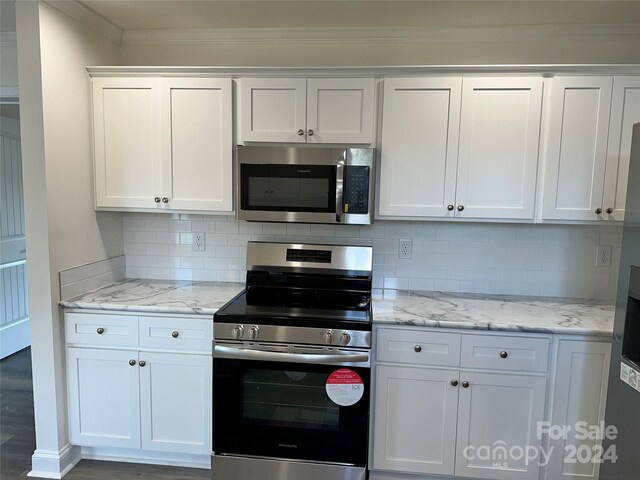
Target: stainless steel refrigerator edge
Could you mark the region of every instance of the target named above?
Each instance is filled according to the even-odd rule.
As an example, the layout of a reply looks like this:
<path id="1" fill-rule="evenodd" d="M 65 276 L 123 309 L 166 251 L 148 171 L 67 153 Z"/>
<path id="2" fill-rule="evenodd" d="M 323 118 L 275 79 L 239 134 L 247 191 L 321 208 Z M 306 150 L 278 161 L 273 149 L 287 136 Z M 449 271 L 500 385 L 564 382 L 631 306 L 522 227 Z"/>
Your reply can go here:
<path id="1" fill-rule="evenodd" d="M 601 480 L 637 480 L 640 476 L 640 393 L 625 383 L 620 378 L 622 344 L 629 289 L 630 269 L 631 265 L 640 266 L 640 123 L 634 125 L 632 142 L 622 248 L 615 316 L 614 333 L 605 420 L 607 425 L 613 425 L 619 430 L 616 440 L 605 441 L 605 451 L 611 444 L 615 445 L 618 459 L 615 463 L 605 462 L 602 466 L 600 476 Z"/>

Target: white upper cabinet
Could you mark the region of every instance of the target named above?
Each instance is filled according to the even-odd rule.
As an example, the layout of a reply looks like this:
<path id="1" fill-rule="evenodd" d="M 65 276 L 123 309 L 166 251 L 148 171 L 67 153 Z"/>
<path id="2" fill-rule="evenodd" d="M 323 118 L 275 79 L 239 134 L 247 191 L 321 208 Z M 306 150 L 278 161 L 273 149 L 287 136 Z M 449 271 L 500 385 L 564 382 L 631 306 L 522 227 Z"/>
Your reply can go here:
<path id="1" fill-rule="evenodd" d="M 162 191 L 162 167 L 160 147 L 161 124 L 160 105 L 160 80 L 153 78 L 96 78 L 92 80 L 94 131 L 95 190 L 97 207 L 114 207 L 153 208 L 154 204 L 153 199 Z"/>
<path id="2" fill-rule="evenodd" d="M 640 77 L 614 77 L 612 102 L 605 175 L 604 193 L 602 205 L 604 218 L 619 221 L 624 220 L 624 216 L 631 144 L 632 130 L 634 124 L 640 122 Z"/>
<path id="3" fill-rule="evenodd" d="M 395 79 L 385 79 L 384 93 L 380 179 L 379 215 L 421 217 L 454 217 L 453 209 L 448 211 L 447 206 L 455 204 L 458 151 L 462 78 L 411 78 Z"/>
<path id="4" fill-rule="evenodd" d="M 232 211 L 232 112 L 231 81 L 227 79 L 189 78 L 187 79 L 172 79 L 162 89 L 163 98 L 162 105 L 166 110 L 163 123 L 163 195 L 167 195 L 169 200 L 168 205 L 171 209 L 192 210 Z"/>
<path id="5" fill-rule="evenodd" d="M 463 86 L 456 198 L 456 215 L 461 217 L 515 219 L 533 219 L 534 215 L 543 83 L 542 78 L 517 77 L 513 78 L 465 78 Z"/>
<path id="6" fill-rule="evenodd" d="M 385 80 L 382 133 L 379 216 L 416 217 L 511 219 L 533 219 L 534 213 L 543 82 L 541 78 L 520 77 L 516 78 L 451 78 L 391 79 Z"/>
<path id="7" fill-rule="evenodd" d="M 232 88 L 230 79 L 199 78 L 119 78 L 92 78 L 93 91 L 94 141 L 96 204 L 97 209 L 132 209 L 218 211 L 232 211 Z"/>
<path id="8" fill-rule="evenodd" d="M 373 78 L 244 78 L 239 81 L 239 142 L 323 143 L 328 144 L 344 143 L 357 144 L 372 144 L 374 138 L 375 82 Z"/>
<path id="9" fill-rule="evenodd" d="M 558 77 L 551 80 L 551 94 L 549 108 L 543 206 L 542 219 L 565 220 L 597 220 L 601 217 L 610 111 L 613 78 L 609 77 Z"/>

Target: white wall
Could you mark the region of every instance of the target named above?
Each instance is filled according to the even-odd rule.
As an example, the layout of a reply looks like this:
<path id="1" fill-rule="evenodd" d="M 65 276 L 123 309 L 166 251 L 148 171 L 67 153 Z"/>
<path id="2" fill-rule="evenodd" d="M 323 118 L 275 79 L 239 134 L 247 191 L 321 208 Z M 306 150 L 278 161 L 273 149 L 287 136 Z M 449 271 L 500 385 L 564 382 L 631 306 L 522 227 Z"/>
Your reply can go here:
<path id="1" fill-rule="evenodd" d="M 371 226 L 344 226 L 266 223 L 237 221 L 230 217 L 194 215 L 126 214 L 125 219 L 125 247 L 128 277 L 205 281 L 244 281 L 246 258 L 246 245 L 248 240 L 370 245 L 374 246 L 374 287 L 380 288 L 479 293 L 569 297 L 610 300 L 615 299 L 622 230 L 619 226 L 528 225 L 377 221 Z M 597 244 L 613 246 L 612 267 L 595 267 Z M 413 239 L 413 258 L 409 260 L 398 259 L 398 241 L 401 237 Z M 206 252 L 192 251 L 192 232 L 206 232 Z"/>
<path id="2" fill-rule="evenodd" d="M 28 270 L 29 281 L 36 436 L 37 449 L 33 457 L 33 474 L 58 475 L 77 459 L 77 453 L 69 449 L 68 442 L 61 310 L 58 306 L 59 287 L 58 271 L 67 268 L 121 254 L 123 250 L 122 217 L 118 214 L 96 214 L 93 209 L 91 132 L 89 83 L 85 65 L 118 63 L 118 46 L 99 36 L 49 5 L 38 2 L 18 2 L 16 7 L 19 63 L 19 84 L 21 95 L 21 120 Z"/>

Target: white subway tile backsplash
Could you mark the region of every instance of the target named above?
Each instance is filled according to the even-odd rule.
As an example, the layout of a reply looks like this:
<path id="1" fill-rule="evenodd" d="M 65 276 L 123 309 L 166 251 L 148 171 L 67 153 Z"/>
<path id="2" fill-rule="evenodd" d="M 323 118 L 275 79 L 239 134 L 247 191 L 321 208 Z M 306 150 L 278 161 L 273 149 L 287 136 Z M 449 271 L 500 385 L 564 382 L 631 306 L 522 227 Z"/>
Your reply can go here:
<path id="1" fill-rule="evenodd" d="M 127 256 L 127 275 L 132 277 L 178 279 L 201 281 L 244 281 L 246 258 L 246 245 L 249 240 L 341 244 L 372 245 L 374 250 L 374 288 L 433 290 L 487 294 L 509 294 L 610 299 L 615 298 L 622 230 L 620 226 L 471 224 L 377 221 L 372 226 L 289 224 L 236 221 L 232 216 L 172 215 L 153 214 L 125 214 L 125 252 Z M 598 244 L 612 246 L 612 267 L 597 267 L 594 262 Z M 402 238 L 413 239 L 413 256 L 411 260 L 398 259 L 398 241 Z M 192 252 L 192 232 L 206 232 L 206 251 Z"/>

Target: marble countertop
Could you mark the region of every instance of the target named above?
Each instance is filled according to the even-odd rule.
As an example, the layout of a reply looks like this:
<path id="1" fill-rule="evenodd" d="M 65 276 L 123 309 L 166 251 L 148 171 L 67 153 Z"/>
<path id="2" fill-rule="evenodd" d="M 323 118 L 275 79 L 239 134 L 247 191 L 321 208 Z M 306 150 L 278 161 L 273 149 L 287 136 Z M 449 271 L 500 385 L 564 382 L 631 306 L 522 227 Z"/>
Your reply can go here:
<path id="1" fill-rule="evenodd" d="M 452 294 L 440 292 L 405 292 L 385 290 L 374 291 L 374 323 L 483 330 L 612 336 L 615 307 L 609 302 L 538 297 L 461 294 Z"/>
<path id="2" fill-rule="evenodd" d="M 375 290 L 373 301 L 374 323 L 446 328 L 610 336 L 613 328 L 614 307 L 611 303 L 547 298 L 499 296 L 464 294 L 450 294 L 438 292 L 404 292 L 389 290 Z M 130 279 L 60 302 L 62 306 L 69 308 L 185 314 L 203 314 L 212 315 L 225 303 L 241 291 L 245 285 L 229 283 L 149 280 Z"/>
<path id="3" fill-rule="evenodd" d="M 233 283 L 150 280 L 128 279 L 70 299 L 61 301 L 62 306 L 69 308 L 148 312 L 184 314 L 202 314 L 213 315 L 219 308 L 236 295 L 244 288 L 244 284 Z"/>

